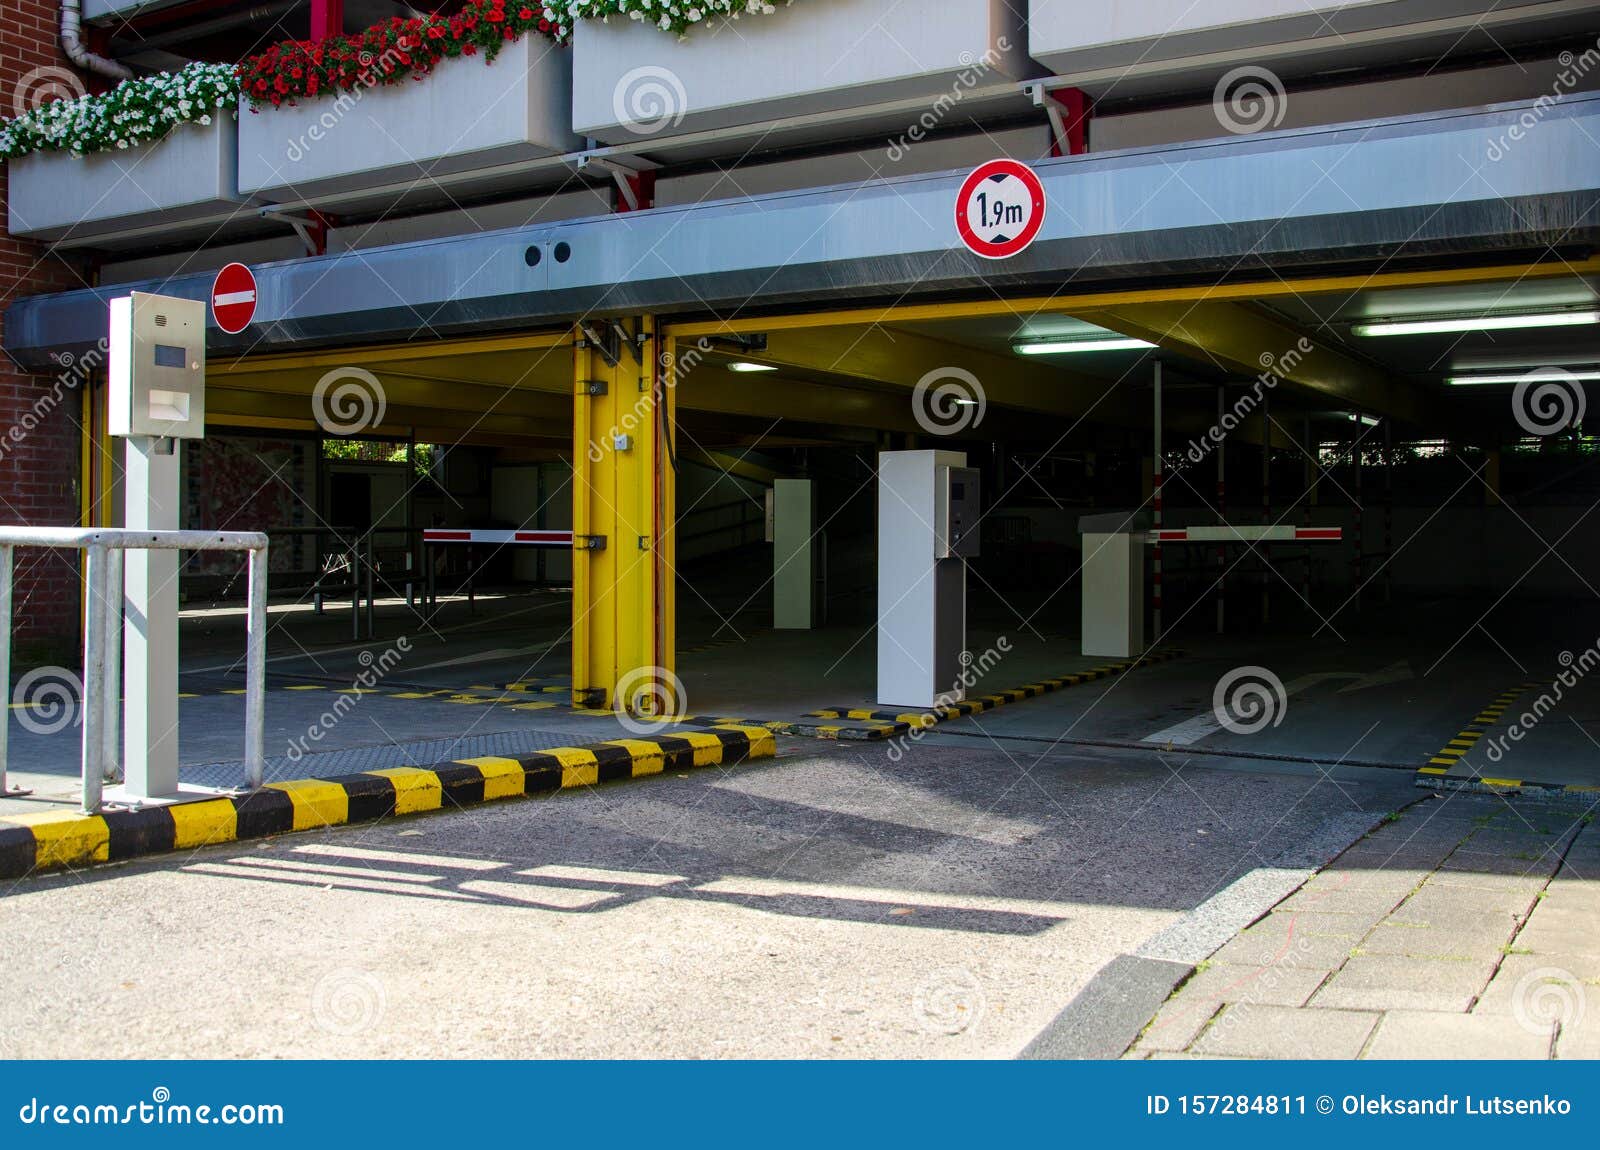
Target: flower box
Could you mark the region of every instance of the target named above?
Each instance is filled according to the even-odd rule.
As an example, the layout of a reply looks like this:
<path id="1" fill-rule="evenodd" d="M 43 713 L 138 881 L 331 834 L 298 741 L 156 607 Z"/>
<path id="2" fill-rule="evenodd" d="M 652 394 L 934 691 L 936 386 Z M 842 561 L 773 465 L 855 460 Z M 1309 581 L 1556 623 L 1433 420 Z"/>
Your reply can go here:
<path id="1" fill-rule="evenodd" d="M 279 202 L 365 193 L 388 187 L 426 186 L 428 179 L 568 152 L 582 144 L 570 131 L 571 52 L 540 36 L 528 35 L 505 45 L 492 64 L 477 56 L 446 60 L 422 80 L 387 86 L 359 87 L 253 113 L 246 104 L 240 111 L 238 180 L 241 191 Z"/>
<path id="2" fill-rule="evenodd" d="M 1217 75 L 1237 66 L 1267 65 L 1286 74 L 1327 66 L 1330 60 L 1359 54 L 1362 59 L 1421 51 L 1407 46 L 1424 28 L 1406 28 L 1431 22 L 1446 51 L 1483 18 L 1484 5 L 1460 0 L 1386 0 L 1376 3 L 1355 0 L 1142 0 L 1138 3 L 1070 4 L 1057 0 L 1029 0 L 1028 46 L 1032 58 L 1059 74 L 1083 77 L 1091 90 L 1103 83 L 1126 82 L 1130 73 L 1184 74 L 1190 61 L 1198 74 Z M 1256 57 L 1237 53 L 1290 44 L 1322 53 L 1299 62 L 1298 54 Z"/>
<path id="3" fill-rule="evenodd" d="M 619 17 L 579 21 L 574 32 L 573 127 L 580 134 L 618 145 L 643 138 L 758 123 L 806 114 L 870 106 L 905 99 L 937 98 L 954 92 L 1026 78 L 1033 73 L 1026 56 L 1023 18 L 1007 0 L 941 0 L 935 19 L 924 4 L 893 0 L 806 0 L 769 14 L 709 19 L 678 40 L 642 22 Z"/>
<path id="4" fill-rule="evenodd" d="M 148 236 L 212 230 L 238 212 L 241 199 L 236 191 L 236 126 L 231 112 L 218 109 L 210 124 L 181 124 L 164 137 L 153 142 L 76 157 L 66 152 L 42 151 L 7 161 L 9 183 L 8 230 L 13 235 L 41 241 L 71 243 L 108 239 L 119 233 L 140 232 Z"/>

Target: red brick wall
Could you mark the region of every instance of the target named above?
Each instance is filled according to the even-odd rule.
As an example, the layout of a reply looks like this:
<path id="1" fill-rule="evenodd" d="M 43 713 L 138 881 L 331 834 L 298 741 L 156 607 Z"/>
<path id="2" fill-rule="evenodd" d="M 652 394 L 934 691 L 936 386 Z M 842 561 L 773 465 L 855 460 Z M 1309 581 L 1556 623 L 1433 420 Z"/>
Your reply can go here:
<path id="1" fill-rule="evenodd" d="M 7 356 L 0 361 L 0 523 L 63 526 L 79 522 L 81 379 L 66 368 L 57 376 L 24 373 Z M 69 660 L 77 640 L 78 584 L 74 559 L 29 549 L 18 553 L 12 648 L 19 662 Z M 77 74 L 59 50 L 57 0 L 5 0 L 0 21 L 0 115 L 8 118 L 26 106 L 32 92 L 58 90 Z M 19 297 L 86 286 L 84 280 L 64 261 L 47 255 L 43 247 L 13 238 L 5 230 L 7 197 L 5 164 L 0 164 L 0 311 Z M 62 70 L 41 74 L 41 67 Z M 76 78 L 80 91 L 88 81 Z"/>

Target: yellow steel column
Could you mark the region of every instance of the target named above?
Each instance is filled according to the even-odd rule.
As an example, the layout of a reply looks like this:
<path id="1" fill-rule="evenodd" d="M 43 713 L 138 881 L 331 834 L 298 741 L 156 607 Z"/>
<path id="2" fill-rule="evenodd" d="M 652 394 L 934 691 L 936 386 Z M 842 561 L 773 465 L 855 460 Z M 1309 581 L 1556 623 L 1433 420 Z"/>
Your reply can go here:
<path id="1" fill-rule="evenodd" d="M 669 446 L 671 392 L 663 380 L 652 322 L 645 319 L 590 324 L 576 335 L 574 386 L 574 577 L 572 675 L 575 699 L 592 705 L 621 706 L 630 711 L 655 715 L 680 707 L 671 676 L 671 545 L 669 528 L 672 487 Z"/>

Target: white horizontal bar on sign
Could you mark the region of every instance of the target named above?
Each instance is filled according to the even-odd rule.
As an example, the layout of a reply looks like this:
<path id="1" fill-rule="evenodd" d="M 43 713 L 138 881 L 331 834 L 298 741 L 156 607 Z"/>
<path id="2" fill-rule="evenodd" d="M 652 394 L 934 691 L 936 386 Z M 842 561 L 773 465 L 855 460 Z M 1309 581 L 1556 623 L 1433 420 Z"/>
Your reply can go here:
<path id="1" fill-rule="evenodd" d="M 1342 527 L 1297 527 L 1289 525 L 1213 525 L 1151 531 L 1146 537 L 1148 543 L 1287 542 L 1341 541 Z"/>
<path id="2" fill-rule="evenodd" d="M 572 547 L 573 535 L 572 531 L 545 530 L 475 529 L 441 529 L 424 529 L 423 542 L 433 544 L 455 543 L 470 544 Z"/>

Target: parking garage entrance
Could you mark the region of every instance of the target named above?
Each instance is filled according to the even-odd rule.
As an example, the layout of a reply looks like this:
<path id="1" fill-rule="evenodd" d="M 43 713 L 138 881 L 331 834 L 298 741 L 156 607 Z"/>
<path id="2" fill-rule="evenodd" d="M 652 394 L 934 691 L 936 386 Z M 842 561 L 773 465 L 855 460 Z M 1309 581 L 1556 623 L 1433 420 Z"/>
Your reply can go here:
<path id="1" fill-rule="evenodd" d="M 714 413 L 723 430 L 696 429 L 691 447 L 752 515 L 762 488 L 803 481 L 807 548 L 784 545 L 781 497 L 767 539 L 716 552 L 696 572 L 679 556 L 680 676 L 693 711 L 820 716 L 867 726 L 887 716 L 875 677 L 878 541 L 886 515 L 875 482 L 880 452 L 930 447 L 961 452 L 982 477 L 981 554 L 967 561 L 968 655 L 983 671 L 970 696 L 1044 695 L 939 723 L 937 738 L 1139 746 L 1181 759 L 1275 761 L 1309 772 L 1369 767 L 1413 771 L 1424 785 L 1578 793 L 1594 784 L 1599 560 L 1585 528 L 1595 502 L 1596 441 L 1584 433 L 1585 383 L 1594 379 L 1595 261 L 1535 263 L 1005 300 L 994 299 L 668 324 L 672 347 L 697 355 L 675 386 L 682 443 L 700 413 Z M 1084 648 L 1082 569 L 1084 520 L 1123 519 L 1142 546 L 1141 645 L 1132 670 Z M 722 498 L 682 494 L 679 517 Z M 795 625 L 795 586 L 809 587 L 809 612 Z M 807 577 L 781 588 L 785 564 L 807 563 Z"/>
<path id="2" fill-rule="evenodd" d="M 1567 789 L 1595 785 L 1596 557 L 1587 525 L 1597 494 L 1596 441 L 1583 433 L 1584 383 L 1594 378 L 1595 262 L 1533 264 L 890 306 L 718 319 L 621 317 L 553 331 L 215 359 L 208 368 L 208 438 L 186 460 L 186 526 L 268 529 L 273 537 L 273 671 L 286 681 L 337 682 L 401 636 L 417 643 L 393 683 L 435 698 L 515 691 L 539 709 L 637 707 L 648 714 L 743 717 L 862 739 L 897 731 L 876 679 L 880 531 L 879 460 L 883 451 L 956 451 L 981 477 L 980 554 L 965 560 L 968 699 L 1007 703 L 944 715 L 929 739 L 1134 746 L 1187 760 L 1274 762 L 1309 772 L 1371 767 L 1415 771 L 1428 784 Z M 1138 537 L 1140 649 L 1121 659 L 1084 650 L 1083 520 L 1110 516 Z M 184 657 L 191 688 L 226 690 L 241 612 L 233 570 L 195 558 L 184 567 Z M 110 500 L 113 468 L 95 467 L 88 489 Z"/>

